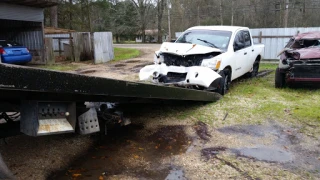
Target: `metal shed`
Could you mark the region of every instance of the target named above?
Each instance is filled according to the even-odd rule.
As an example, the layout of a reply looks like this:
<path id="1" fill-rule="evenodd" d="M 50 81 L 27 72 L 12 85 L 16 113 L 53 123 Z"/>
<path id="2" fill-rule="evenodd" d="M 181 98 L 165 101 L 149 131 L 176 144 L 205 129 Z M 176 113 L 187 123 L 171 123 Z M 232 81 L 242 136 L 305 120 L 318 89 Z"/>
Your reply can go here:
<path id="1" fill-rule="evenodd" d="M 45 57 L 44 34 L 43 28 L 44 12 L 44 8 L 54 6 L 58 4 L 50 0 L 0 0 L 0 22 L 1 26 L 0 31 L 0 39 L 12 40 L 20 43 L 27 47 L 33 56 L 33 62 L 45 63 Z"/>

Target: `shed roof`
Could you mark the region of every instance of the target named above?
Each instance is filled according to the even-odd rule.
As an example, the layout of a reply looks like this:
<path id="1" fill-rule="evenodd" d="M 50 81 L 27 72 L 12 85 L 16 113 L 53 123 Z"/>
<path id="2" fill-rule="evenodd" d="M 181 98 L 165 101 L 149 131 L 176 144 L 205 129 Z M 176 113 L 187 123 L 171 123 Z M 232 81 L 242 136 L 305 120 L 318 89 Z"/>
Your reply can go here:
<path id="1" fill-rule="evenodd" d="M 67 34 L 72 32 L 76 32 L 75 30 L 65 29 L 59 28 L 49 27 L 45 27 L 44 29 L 44 33 L 47 34 Z"/>
<path id="2" fill-rule="evenodd" d="M 20 5 L 34 7 L 39 8 L 43 8 L 50 7 L 58 5 L 57 1 L 55 0 L 1 0 L 1 2 L 3 2 L 7 3 Z"/>

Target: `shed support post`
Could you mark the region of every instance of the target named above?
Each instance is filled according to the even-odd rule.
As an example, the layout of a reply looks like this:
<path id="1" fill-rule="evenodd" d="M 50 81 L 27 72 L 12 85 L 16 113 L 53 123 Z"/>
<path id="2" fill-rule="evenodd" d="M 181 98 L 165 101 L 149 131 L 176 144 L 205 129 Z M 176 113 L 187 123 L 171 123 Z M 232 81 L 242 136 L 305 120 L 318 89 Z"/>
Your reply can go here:
<path id="1" fill-rule="evenodd" d="M 259 36 L 259 43 L 262 43 L 262 31 L 260 31 Z"/>

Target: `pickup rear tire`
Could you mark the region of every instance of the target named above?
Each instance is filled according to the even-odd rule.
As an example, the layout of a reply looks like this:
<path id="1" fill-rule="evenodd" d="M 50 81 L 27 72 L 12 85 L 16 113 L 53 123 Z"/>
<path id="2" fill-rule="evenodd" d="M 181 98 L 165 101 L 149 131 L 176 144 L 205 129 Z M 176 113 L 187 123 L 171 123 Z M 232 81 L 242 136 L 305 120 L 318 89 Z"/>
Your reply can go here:
<path id="1" fill-rule="evenodd" d="M 258 74 L 260 62 L 259 59 L 256 59 L 253 65 L 252 71 L 247 73 L 247 77 L 250 78 L 256 77 Z"/>
<path id="2" fill-rule="evenodd" d="M 284 88 L 285 86 L 285 74 L 280 72 L 280 70 L 278 67 L 275 72 L 275 88 Z"/>

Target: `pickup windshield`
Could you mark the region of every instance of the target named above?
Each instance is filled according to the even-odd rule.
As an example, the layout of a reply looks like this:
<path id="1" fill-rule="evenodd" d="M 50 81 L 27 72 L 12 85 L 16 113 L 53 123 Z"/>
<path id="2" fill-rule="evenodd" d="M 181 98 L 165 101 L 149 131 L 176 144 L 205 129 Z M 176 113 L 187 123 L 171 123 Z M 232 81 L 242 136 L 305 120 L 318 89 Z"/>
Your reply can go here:
<path id="1" fill-rule="evenodd" d="M 184 33 L 177 39 L 176 43 L 187 43 L 203 45 L 205 46 L 217 48 L 222 50 L 225 51 L 227 50 L 230 39 L 232 32 L 230 31 L 209 30 L 208 30 L 189 30 L 191 31 L 187 31 Z"/>

